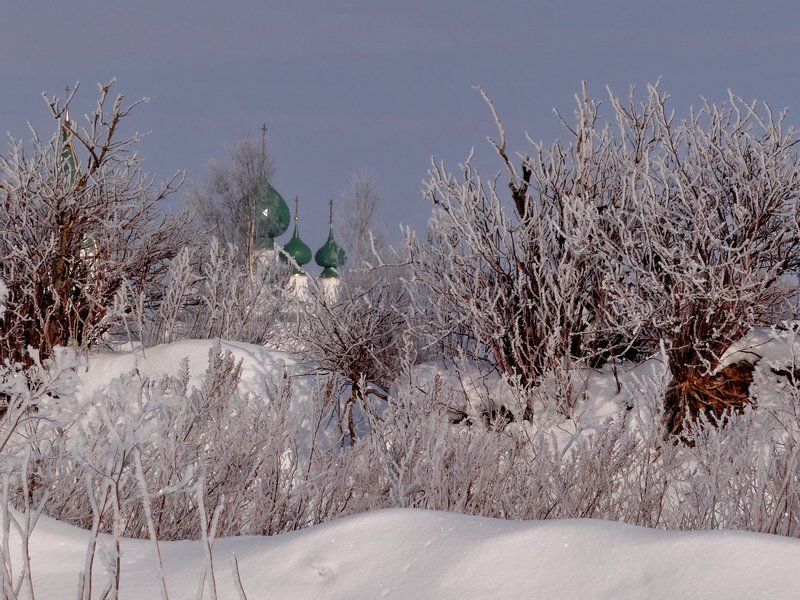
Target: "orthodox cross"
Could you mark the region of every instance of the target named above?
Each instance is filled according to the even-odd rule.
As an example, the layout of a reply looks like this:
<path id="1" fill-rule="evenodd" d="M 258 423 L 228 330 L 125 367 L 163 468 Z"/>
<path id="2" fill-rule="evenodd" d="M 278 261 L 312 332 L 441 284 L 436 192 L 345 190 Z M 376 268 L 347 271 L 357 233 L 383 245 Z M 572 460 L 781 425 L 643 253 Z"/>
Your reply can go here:
<path id="1" fill-rule="evenodd" d="M 266 123 L 264 122 L 261 127 L 262 137 L 262 153 L 265 157 L 266 155 L 266 136 L 268 129 Z"/>
<path id="2" fill-rule="evenodd" d="M 329 228 L 332 229 L 333 223 L 333 201 L 331 198 L 329 201 Z"/>
<path id="3" fill-rule="evenodd" d="M 71 91 L 72 91 L 69 85 L 65 85 L 65 121 L 68 125 L 69 121 L 69 118 L 68 107 L 66 106 L 69 101 Z"/>

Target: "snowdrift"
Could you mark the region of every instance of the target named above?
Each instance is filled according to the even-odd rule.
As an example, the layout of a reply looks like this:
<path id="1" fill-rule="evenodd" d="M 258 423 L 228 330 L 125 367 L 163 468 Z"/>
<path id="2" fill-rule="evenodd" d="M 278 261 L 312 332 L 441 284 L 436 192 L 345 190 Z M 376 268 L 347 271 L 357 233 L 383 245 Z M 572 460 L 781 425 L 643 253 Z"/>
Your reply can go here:
<path id="1" fill-rule="evenodd" d="M 300 377 L 301 382 L 308 368 L 299 362 L 295 355 L 247 343 L 223 340 L 206 339 L 202 340 L 186 340 L 123 352 L 103 353 L 92 354 L 85 368 L 79 371 L 80 380 L 79 393 L 88 395 L 104 387 L 122 374 L 134 372 L 141 376 L 155 379 L 165 376 L 175 376 L 183 360 L 187 359 L 191 378 L 189 384 L 200 387 L 209 364 L 209 352 L 218 342 L 223 352 L 231 352 L 236 359 L 242 361 L 242 379 L 239 387 L 240 391 L 265 396 L 266 380 L 279 381 L 285 370 Z"/>
<path id="2" fill-rule="evenodd" d="M 238 599 L 232 571 L 232 555 L 237 555 L 242 582 L 249 599 L 344 600 L 379 598 L 457 600 L 516 599 L 666 599 L 797 598 L 800 594 L 800 540 L 734 531 L 668 532 L 597 520 L 566 520 L 514 522 L 427 511 L 395 509 L 372 512 L 272 538 L 248 537 L 220 539 L 214 545 L 215 576 L 220 599 Z M 87 533 L 44 517 L 33 534 L 32 549 L 35 593 L 38 599 L 71 598 L 85 555 Z M 200 542 L 161 542 L 170 597 L 174 600 L 195 598 L 204 562 Z M 152 548 L 147 541 L 122 540 L 122 599 L 149 600 L 160 596 Z M 95 585 L 102 586 L 102 572 L 98 569 Z"/>
<path id="3" fill-rule="evenodd" d="M 157 380 L 163 377 L 177 375 L 183 362 L 187 362 L 189 374 L 189 387 L 201 388 L 206 379 L 210 353 L 218 343 L 223 353 L 229 353 L 242 364 L 239 392 L 265 398 L 269 397 L 268 387 L 279 385 L 286 374 L 292 377 L 292 401 L 289 413 L 299 431 L 304 432 L 300 453 L 307 454 L 315 424 L 314 390 L 319 386 L 320 372 L 316 365 L 305 363 L 294 354 L 248 343 L 215 339 L 183 340 L 151 347 L 122 352 L 93 353 L 88 358 L 86 365 L 78 369 L 77 395 L 82 398 L 90 397 L 96 393 L 102 394 L 105 387 L 124 374 L 131 374 L 136 379 L 146 379 Z M 320 441 L 328 433 L 324 430 L 320 435 Z M 332 432 L 332 439 L 336 439 L 336 432 Z"/>

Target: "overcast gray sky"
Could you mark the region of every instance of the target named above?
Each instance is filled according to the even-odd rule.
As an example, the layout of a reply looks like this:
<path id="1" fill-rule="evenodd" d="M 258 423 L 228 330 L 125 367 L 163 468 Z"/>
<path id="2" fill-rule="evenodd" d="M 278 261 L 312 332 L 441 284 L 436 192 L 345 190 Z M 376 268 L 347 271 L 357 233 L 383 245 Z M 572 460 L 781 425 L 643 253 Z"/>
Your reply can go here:
<path id="1" fill-rule="evenodd" d="M 700 95 L 721 100 L 728 89 L 800 111 L 800 27 L 800 1 L 741 2 L 733 0 L 494 2 L 484 0 L 336 2 L 209 0 L 74 1 L 0 0 L 0 131 L 25 135 L 25 121 L 48 127 L 41 90 L 61 92 L 66 84 L 80 80 L 82 89 L 77 108 L 91 107 L 96 82 L 118 76 L 118 88 L 131 97 L 156 96 L 156 100 L 139 111 L 134 127 L 155 132 L 140 147 L 150 169 L 161 176 L 184 168 L 190 181 L 201 178 L 208 159 L 222 159 L 233 141 L 267 121 L 278 172 L 274 183 L 288 201 L 297 193 L 304 204 L 304 238 L 314 248 L 324 241 L 327 197 L 338 198 L 353 172 L 366 166 L 376 172 L 384 194 L 383 218 L 394 239 L 400 222 L 423 227 L 430 210 L 419 194 L 432 155 L 455 166 L 474 145 L 480 159 L 497 169 L 484 138 L 494 132 L 491 118 L 472 85 L 483 84 L 496 103 L 518 148 L 524 150 L 522 132 L 550 141 L 561 134 L 550 109 L 555 106 L 568 108 L 582 79 L 600 96 L 606 83 L 623 93 L 629 84 L 653 81 L 661 75 L 678 108 L 697 102 Z"/>

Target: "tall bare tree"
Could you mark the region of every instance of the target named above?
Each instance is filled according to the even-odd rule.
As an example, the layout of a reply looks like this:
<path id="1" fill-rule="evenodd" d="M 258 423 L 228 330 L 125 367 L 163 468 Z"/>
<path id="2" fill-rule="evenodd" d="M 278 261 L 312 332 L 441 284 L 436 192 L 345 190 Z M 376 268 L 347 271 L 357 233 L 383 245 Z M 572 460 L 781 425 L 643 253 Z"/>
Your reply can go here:
<path id="1" fill-rule="evenodd" d="M 189 192 L 189 204 L 196 207 L 203 227 L 218 238 L 224 247 L 232 244 L 240 252 L 250 272 L 255 260 L 257 238 L 258 204 L 265 192 L 266 181 L 274 175 L 274 167 L 265 143 L 258 144 L 246 135 L 234 145 L 225 164 L 214 162 L 209 164 L 205 182 L 199 186 L 193 186 Z"/>
<path id="2" fill-rule="evenodd" d="M 347 254 L 350 265 L 356 268 L 362 267 L 365 262 L 373 262 L 373 251 L 380 251 L 384 244 L 383 233 L 380 222 L 380 205 L 382 196 L 375 172 L 368 169 L 364 169 L 354 174 L 349 184 L 342 194 L 343 208 L 340 212 L 341 217 L 338 229 Z"/>

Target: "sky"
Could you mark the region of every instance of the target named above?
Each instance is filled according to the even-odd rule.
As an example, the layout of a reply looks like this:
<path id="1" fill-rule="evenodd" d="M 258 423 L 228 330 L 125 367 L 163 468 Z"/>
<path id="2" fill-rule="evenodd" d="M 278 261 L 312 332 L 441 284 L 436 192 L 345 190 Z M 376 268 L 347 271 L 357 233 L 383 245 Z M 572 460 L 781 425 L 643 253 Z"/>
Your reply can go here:
<path id="1" fill-rule="evenodd" d="M 162 179 L 181 169 L 190 183 L 201 184 L 209 160 L 223 160 L 236 140 L 247 133 L 256 136 L 263 121 L 269 126 L 268 143 L 276 164 L 275 186 L 287 200 L 300 196 L 303 238 L 314 248 L 325 242 L 328 198 L 338 200 L 355 171 L 372 169 L 382 190 L 381 223 L 391 240 L 399 240 L 400 223 L 423 229 L 431 210 L 419 191 L 433 157 L 455 169 L 474 146 L 481 171 L 490 175 L 502 169 L 485 139 L 495 131 L 491 115 L 473 86 L 481 84 L 495 101 L 515 151 L 526 152 L 525 134 L 550 142 L 565 135 L 553 115 L 553 106 L 569 112 L 583 80 L 593 95 L 604 96 L 606 84 L 623 95 L 631 84 L 641 85 L 660 78 L 680 111 L 704 97 L 722 101 L 729 89 L 744 97 L 763 99 L 775 107 L 790 107 L 793 124 L 800 109 L 800 29 L 800 3 L 793 1 L 742 2 L 734 0 L 542 1 L 324 1 L 92 0 L 82 1 L 0 0 L 0 132 L 27 136 L 27 121 L 46 133 L 51 126 L 41 91 L 62 94 L 66 84 L 82 83 L 74 108 L 81 113 L 93 108 L 97 82 L 118 78 L 117 88 L 130 98 L 155 97 L 132 117 L 130 130 L 153 131 L 139 146 L 147 168 Z"/>

